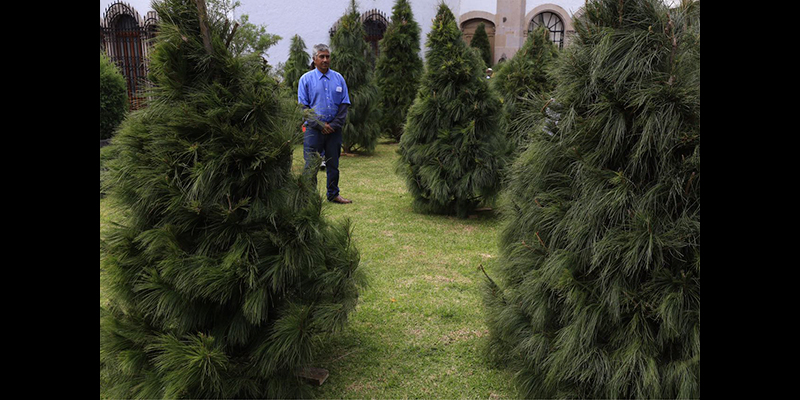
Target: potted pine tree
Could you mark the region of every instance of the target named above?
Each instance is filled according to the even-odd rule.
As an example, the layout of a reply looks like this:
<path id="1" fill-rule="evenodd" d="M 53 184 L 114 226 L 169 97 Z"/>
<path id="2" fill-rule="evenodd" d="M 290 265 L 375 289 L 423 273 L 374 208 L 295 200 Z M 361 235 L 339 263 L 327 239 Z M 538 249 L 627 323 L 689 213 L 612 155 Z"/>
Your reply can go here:
<path id="1" fill-rule="evenodd" d="M 363 151 L 369 153 L 375 149 L 380 132 L 379 122 L 380 112 L 377 106 L 378 96 L 378 90 L 374 80 L 373 64 L 370 57 L 371 51 L 364 38 L 365 32 L 355 0 L 352 0 L 345 15 L 339 20 L 340 23 L 331 41 L 331 55 L 330 68 L 342 74 L 347 84 L 351 101 L 345 123 L 342 128 L 343 148 L 344 152 Z"/>
<path id="2" fill-rule="evenodd" d="M 302 38 L 298 35 L 294 35 L 291 39 L 289 53 L 289 57 L 287 61 L 284 65 L 283 76 L 285 86 L 291 89 L 292 94 L 296 97 L 298 88 L 298 81 L 302 75 L 309 71 L 310 67 L 310 57 L 306 49 L 306 45 Z"/>
<path id="3" fill-rule="evenodd" d="M 379 107 L 381 111 L 381 130 L 389 137 L 397 141 L 400 139 L 408 110 L 415 97 L 423 70 L 423 63 L 419 54 L 420 48 L 420 27 L 416 22 L 408 0 L 395 0 L 391 21 L 383 37 L 379 43 L 380 51 L 375 70 L 375 79 L 380 93 Z"/>
<path id="4" fill-rule="evenodd" d="M 470 47 L 476 49 L 480 53 L 480 57 L 484 64 L 484 69 L 493 66 L 491 55 L 491 48 L 488 35 L 485 29 L 485 23 L 481 22 L 477 26 L 470 43 Z"/>
<path id="5" fill-rule="evenodd" d="M 684 2 L 672 9 L 659 0 L 596 0 L 587 2 L 583 13 L 575 21 L 577 35 L 557 63 L 555 97 L 563 109 L 554 132 L 539 132 L 512 166 L 505 221 L 501 236 L 499 261 L 487 274 L 484 299 L 490 335 L 490 355 L 513 370 L 523 398 L 700 398 L 700 41 L 699 2 Z"/>
<path id="6" fill-rule="evenodd" d="M 330 223 L 321 212 L 322 200 L 307 180 L 291 171 L 293 145 L 299 143 L 297 124 L 301 114 L 295 100 L 280 94 L 279 85 L 264 69 L 260 55 L 233 54 L 228 48 L 231 32 L 224 21 L 207 18 L 202 1 L 168 0 L 153 3 L 162 25 L 151 57 L 152 90 L 148 107 L 132 114 L 123 124 L 113 144 L 115 157 L 107 162 L 108 178 L 103 181 L 110 205 L 122 211 L 120 221 L 101 232 L 101 283 L 108 302 L 100 307 L 100 366 L 101 398 L 266 398 L 307 397 L 311 395 L 299 372 L 310 366 L 320 340 L 343 326 L 357 303 L 362 275 L 348 222 Z"/>
<path id="7" fill-rule="evenodd" d="M 427 213 L 452 214 L 465 218 L 480 205 L 491 202 L 501 187 L 501 174 L 508 150 L 502 127 L 500 96 L 490 89 L 483 74 L 483 64 L 476 52 L 469 49 L 463 39 L 452 12 L 446 4 L 440 3 L 427 40 L 426 67 L 416 99 L 409 110 L 404 134 L 400 139 L 398 171 L 405 179 L 416 210 Z"/>
<path id="8" fill-rule="evenodd" d="M 512 58 L 502 64 L 495 72 L 490 83 L 503 97 L 503 110 L 508 122 L 509 128 L 507 132 L 509 140 L 516 154 L 524 149 L 528 132 L 532 129 L 536 129 L 529 119 L 530 111 L 539 110 L 544 113 L 551 104 L 551 98 L 555 83 L 549 73 L 558 57 L 558 50 L 549 38 L 549 30 L 544 27 L 539 27 L 529 33 L 522 47 L 516 52 Z"/>

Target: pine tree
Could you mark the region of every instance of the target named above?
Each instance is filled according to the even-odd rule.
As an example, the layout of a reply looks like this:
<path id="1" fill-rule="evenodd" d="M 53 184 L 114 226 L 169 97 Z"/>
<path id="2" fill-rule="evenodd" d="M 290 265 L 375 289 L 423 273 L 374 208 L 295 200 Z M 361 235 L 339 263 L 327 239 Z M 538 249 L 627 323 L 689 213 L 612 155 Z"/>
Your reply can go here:
<path id="1" fill-rule="evenodd" d="M 210 19 L 218 19 L 225 20 L 231 15 L 237 15 L 238 21 L 234 29 L 236 34 L 230 37 L 230 42 L 228 46 L 229 51 L 235 56 L 246 54 L 259 55 L 265 59 L 267 56 L 267 50 L 281 40 L 281 36 L 267 32 L 267 27 L 262 24 L 255 24 L 249 21 L 249 15 L 245 13 L 241 13 L 236 9 L 242 5 L 239 0 L 207 0 L 207 9 Z M 265 68 L 270 69 L 273 67 L 265 63 Z"/>
<path id="2" fill-rule="evenodd" d="M 376 64 L 375 75 L 380 94 L 379 106 L 382 114 L 381 125 L 381 131 L 396 140 L 400 139 L 408 110 L 415 97 L 423 70 L 423 62 L 419 55 L 420 47 L 420 28 L 414 19 L 413 13 L 408 0 L 396 0 L 393 10 L 392 18 L 383 38 L 379 43 L 380 49 L 380 55 Z"/>
<path id="3" fill-rule="evenodd" d="M 291 171 L 293 146 L 299 142 L 296 123 L 301 117 L 296 101 L 280 94 L 278 82 L 265 72 L 260 55 L 233 55 L 225 45 L 231 31 L 222 20 L 202 18 L 197 0 L 166 0 L 154 3 L 161 27 L 151 58 L 151 79 L 154 85 L 148 106 L 128 116 L 114 142 L 115 158 L 108 161 L 108 177 L 103 180 L 110 205 L 124 214 L 119 223 L 101 231 L 101 277 L 108 302 L 100 308 L 100 364 L 101 398 L 280 398 L 311 395 L 296 373 L 312 361 L 320 339 L 343 326 L 355 307 L 362 278 L 357 249 L 352 245 L 350 223 L 331 223 L 321 214 L 322 200 L 307 180 Z"/>
<path id="4" fill-rule="evenodd" d="M 296 99 L 298 87 L 298 82 L 300 78 L 304 73 L 308 72 L 311 61 L 310 57 L 306 50 L 306 46 L 302 38 L 298 35 L 294 35 L 291 39 L 291 43 L 289 53 L 289 58 L 285 64 L 283 74 L 284 84 L 291 89 Z"/>
<path id="5" fill-rule="evenodd" d="M 114 63 L 101 51 L 100 54 L 100 140 L 107 139 L 112 137 L 116 129 L 128 113 L 129 108 L 125 78 Z"/>
<path id="6" fill-rule="evenodd" d="M 527 38 L 522 47 L 516 52 L 512 58 L 495 71 L 490 83 L 503 97 L 503 108 L 508 122 L 509 128 L 507 132 L 509 141 L 517 153 L 524 149 L 527 133 L 532 127 L 531 121 L 527 121 L 527 113 L 548 106 L 555 84 L 554 80 L 548 74 L 558 56 L 558 51 L 554 44 L 549 40 L 549 30 L 544 27 L 539 27 L 529 33 Z"/>
<path id="7" fill-rule="evenodd" d="M 355 1 L 351 0 L 351 3 L 346 13 L 340 20 L 340 24 L 331 41 L 331 55 L 330 68 L 340 73 L 344 77 L 348 87 L 351 104 L 348 108 L 348 112 L 345 124 L 342 129 L 344 152 L 350 152 L 356 150 L 372 152 L 376 146 L 380 131 L 379 123 L 380 115 L 377 105 L 378 99 L 378 90 L 374 80 L 373 67 L 369 60 L 370 48 L 364 39 L 365 31 Z"/>
<path id="8" fill-rule="evenodd" d="M 555 97 L 563 110 L 553 135 L 540 132 L 513 165 L 509 187 L 507 217 L 501 236 L 497 272 L 489 272 L 484 297 L 491 340 L 490 353 L 514 370 L 523 398 L 700 398 L 700 65 L 699 2 L 686 2 L 670 10 L 659 0 L 595 0 L 586 3 L 585 12 L 575 20 L 577 35 L 557 64 Z"/>
<path id="9" fill-rule="evenodd" d="M 405 131 L 400 142 L 398 172 L 405 178 L 417 212 L 455 214 L 464 218 L 482 202 L 490 202 L 500 189 L 500 177 L 507 151 L 502 126 L 500 97 L 488 85 L 483 74 L 482 63 L 475 52 L 471 51 L 463 40 L 451 10 L 441 2 L 427 39 L 426 67 L 416 99 L 409 110 Z"/>
<path id="10" fill-rule="evenodd" d="M 488 36 L 485 29 L 485 24 L 482 22 L 477 26 L 474 34 L 470 42 L 470 47 L 479 50 L 480 57 L 484 64 L 484 69 L 492 66 L 491 48 Z"/>

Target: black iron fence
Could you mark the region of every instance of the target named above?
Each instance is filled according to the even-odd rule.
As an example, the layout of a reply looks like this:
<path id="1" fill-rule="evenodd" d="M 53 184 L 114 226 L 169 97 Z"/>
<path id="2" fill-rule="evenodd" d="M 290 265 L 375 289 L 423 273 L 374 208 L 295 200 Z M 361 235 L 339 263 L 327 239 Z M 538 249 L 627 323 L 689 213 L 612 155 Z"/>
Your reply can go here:
<path id="1" fill-rule="evenodd" d="M 129 5 L 122 2 L 115 2 L 107 8 L 100 23 L 100 47 L 119 68 L 126 80 L 128 91 L 129 104 L 132 110 L 140 108 L 144 105 L 144 91 L 147 86 L 147 79 L 149 54 L 157 29 L 157 17 L 155 12 L 148 12 L 144 20 L 139 16 L 138 12 Z"/>

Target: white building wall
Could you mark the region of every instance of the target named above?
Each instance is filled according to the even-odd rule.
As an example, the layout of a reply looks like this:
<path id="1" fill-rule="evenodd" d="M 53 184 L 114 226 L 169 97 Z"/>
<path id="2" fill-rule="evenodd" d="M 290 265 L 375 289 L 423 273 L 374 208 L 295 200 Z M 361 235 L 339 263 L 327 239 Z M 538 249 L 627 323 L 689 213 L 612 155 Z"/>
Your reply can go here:
<path id="1" fill-rule="evenodd" d="M 571 17 L 584 5 L 586 0 L 569 0 L 547 1 L 529 0 L 526 5 L 526 14 L 531 12 L 535 8 L 544 5 L 552 4 L 557 6 L 563 9 L 568 12 L 570 17 Z"/>
<path id="2" fill-rule="evenodd" d="M 457 19 L 460 14 L 468 11 L 484 11 L 492 14 L 496 14 L 497 10 L 497 1 L 491 0 L 461 0 L 460 3 L 461 13 L 456 15 Z"/>

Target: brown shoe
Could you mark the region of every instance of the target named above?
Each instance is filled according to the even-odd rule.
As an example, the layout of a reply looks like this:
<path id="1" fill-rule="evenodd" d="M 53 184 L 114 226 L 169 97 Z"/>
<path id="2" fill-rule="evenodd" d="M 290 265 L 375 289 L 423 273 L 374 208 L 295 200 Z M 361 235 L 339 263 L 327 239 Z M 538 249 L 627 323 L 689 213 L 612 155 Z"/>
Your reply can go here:
<path id="1" fill-rule="evenodd" d="M 336 203 L 343 204 L 347 204 L 352 203 L 352 201 L 343 197 L 340 195 L 339 195 L 335 198 L 328 201 L 330 201 Z"/>

